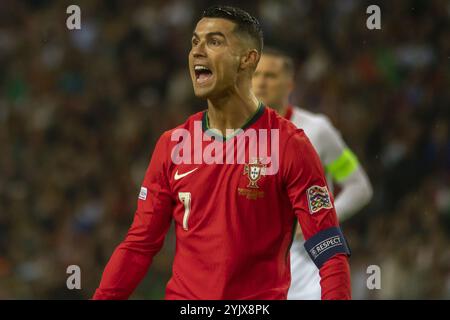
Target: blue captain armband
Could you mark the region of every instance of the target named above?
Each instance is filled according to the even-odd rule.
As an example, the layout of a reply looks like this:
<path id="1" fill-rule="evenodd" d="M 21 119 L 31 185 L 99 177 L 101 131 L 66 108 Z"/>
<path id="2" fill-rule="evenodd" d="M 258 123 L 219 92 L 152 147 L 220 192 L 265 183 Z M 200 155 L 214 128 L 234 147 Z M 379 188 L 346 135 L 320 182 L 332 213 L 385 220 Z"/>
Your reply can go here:
<path id="1" fill-rule="evenodd" d="M 332 227 L 327 229 L 326 229 L 319 232 L 310 238 L 305 242 L 304 246 L 307 252 L 319 270 L 324 263 L 335 255 L 341 253 L 350 256 L 351 252 L 344 236 L 340 228 L 338 227 Z"/>

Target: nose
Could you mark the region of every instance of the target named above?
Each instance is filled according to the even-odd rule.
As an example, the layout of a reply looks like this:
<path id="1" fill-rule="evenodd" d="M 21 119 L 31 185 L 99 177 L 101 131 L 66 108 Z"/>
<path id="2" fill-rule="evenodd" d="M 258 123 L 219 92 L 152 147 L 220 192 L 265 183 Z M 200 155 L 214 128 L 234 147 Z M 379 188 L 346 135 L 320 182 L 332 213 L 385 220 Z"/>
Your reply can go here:
<path id="1" fill-rule="evenodd" d="M 200 41 L 197 45 L 193 46 L 191 51 L 194 58 L 206 57 L 206 53 L 204 43 L 203 41 Z"/>

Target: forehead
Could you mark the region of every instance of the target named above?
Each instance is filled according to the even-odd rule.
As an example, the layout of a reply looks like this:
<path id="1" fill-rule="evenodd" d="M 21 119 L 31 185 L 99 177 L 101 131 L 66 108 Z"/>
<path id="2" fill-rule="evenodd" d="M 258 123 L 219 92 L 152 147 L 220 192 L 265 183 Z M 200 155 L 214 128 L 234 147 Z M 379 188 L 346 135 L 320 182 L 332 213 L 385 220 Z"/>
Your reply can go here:
<path id="1" fill-rule="evenodd" d="M 200 37 L 204 36 L 209 33 L 218 32 L 222 33 L 226 36 L 232 36 L 234 28 L 235 28 L 236 24 L 229 20 L 221 18 L 202 18 L 197 24 L 194 32 Z"/>

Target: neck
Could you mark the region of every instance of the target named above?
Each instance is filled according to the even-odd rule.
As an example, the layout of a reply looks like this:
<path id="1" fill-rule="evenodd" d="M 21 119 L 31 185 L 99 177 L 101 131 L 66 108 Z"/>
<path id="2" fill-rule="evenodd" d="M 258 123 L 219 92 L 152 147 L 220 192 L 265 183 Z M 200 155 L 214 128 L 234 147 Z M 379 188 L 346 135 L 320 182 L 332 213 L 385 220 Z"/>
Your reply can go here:
<path id="1" fill-rule="evenodd" d="M 243 91 L 236 90 L 230 94 L 222 96 L 208 99 L 208 112 L 207 114 L 210 128 L 213 128 L 219 130 L 223 136 L 226 136 L 226 129 L 240 129 L 246 122 L 257 110 L 259 102 L 250 89 Z"/>

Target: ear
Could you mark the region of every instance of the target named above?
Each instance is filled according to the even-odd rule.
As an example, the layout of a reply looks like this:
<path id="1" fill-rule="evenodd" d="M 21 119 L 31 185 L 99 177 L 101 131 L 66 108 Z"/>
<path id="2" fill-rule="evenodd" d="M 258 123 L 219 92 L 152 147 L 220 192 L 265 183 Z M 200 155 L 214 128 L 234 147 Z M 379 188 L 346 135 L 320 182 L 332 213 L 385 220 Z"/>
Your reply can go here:
<path id="1" fill-rule="evenodd" d="M 256 69 L 260 56 L 260 55 L 256 49 L 251 49 L 246 52 L 242 57 L 241 55 L 240 64 L 240 69 L 243 70 L 251 68 L 252 70 Z"/>

